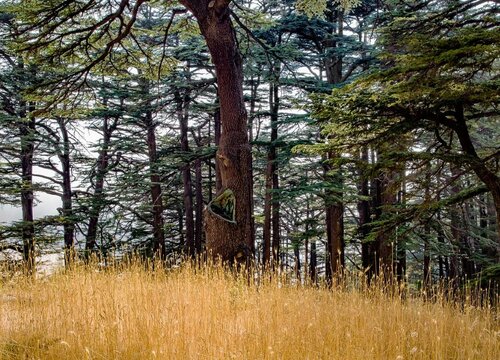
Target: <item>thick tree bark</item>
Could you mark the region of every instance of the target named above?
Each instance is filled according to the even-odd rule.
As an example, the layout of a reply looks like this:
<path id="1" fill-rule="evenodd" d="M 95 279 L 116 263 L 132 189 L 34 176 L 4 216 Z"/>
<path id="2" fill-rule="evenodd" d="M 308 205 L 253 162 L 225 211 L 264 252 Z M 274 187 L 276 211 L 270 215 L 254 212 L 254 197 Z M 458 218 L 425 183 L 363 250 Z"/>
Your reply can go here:
<path id="1" fill-rule="evenodd" d="M 216 69 L 221 121 L 221 135 L 219 147 L 216 156 L 221 175 L 222 188 L 218 195 L 228 189 L 232 191 L 235 197 L 235 222 L 230 222 L 208 210 L 205 214 L 205 225 L 207 250 L 223 261 L 234 261 L 245 262 L 253 256 L 254 246 L 251 164 L 252 160 L 247 130 L 247 114 L 244 103 L 242 86 L 243 80 L 242 61 L 238 48 L 234 29 L 230 19 L 229 0 L 202 0 L 198 1 L 190 0 L 180 0 L 197 19 L 201 32 L 207 43 L 211 57 Z"/>
<path id="2" fill-rule="evenodd" d="M 221 130 L 221 125 L 220 110 L 217 110 L 214 115 L 214 134 L 215 146 L 218 148 L 220 144 Z M 221 176 L 220 165 L 216 157 L 215 162 L 215 192 L 217 193 L 221 192 L 222 188 L 222 181 Z"/>
<path id="3" fill-rule="evenodd" d="M 387 171 L 382 174 L 374 181 L 375 189 L 374 206 L 376 219 L 379 220 L 383 218 L 386 214 L 387 209 L 397 201 L 397 197 L 394 185 L 394 173 L 391 171 Z M 379 229 L 375 242 L 376 256 L 375 255 L 376 263 L 375 273 L 379 274 L 383 272 L 386 279 L 387 280 L 391 278 L 393 273 L 394 249 L 393 242 L 390 240 L 394 232 L 383 229 Z"/>
<path id="4" fill-rule="evenodd" d="M 327 251 L 327 267 L 326 272 L 327 278 L 331 280 L 333 276 L 339 274 L 344 264 L 344 206 L 341 200 L 342 196 L 342 191 L 327 191 L 326 198 L 326 205 L 325 209 L 326 213 Z M 328 84 L 338 84 L 342 82 L 343 60 L 342 55 L 338 54 L 325 59 L 325 67 Z M 337 25 L 336 30 L 336 34 L 340 39 L 343 35 L 343 12 L 339 10 L 331 12 L 332 16 L 329 20 Z M 338 187 L 342 187 L 343 181 L 340 172 L 333 176 L 328 175 L 331 169 L 331 164 L 325 164 L 325 179 Z M 327 154 L 327 160 L 331 161 L 340 155 L 331 152 Z M 339 47 L 339 41 L 335 40 L 327 46 L 333 49 Z"/>
<path id="5" fill-rule="evenodd" d="M 327 191 L 326 208 L 326 226 L 327 242 L 328 258 L 327 277 L 330 279 L 339 273 L 344 265 L 344 228 L 343 219 L 344 207 L 341 201 L 337 199 L 342 197 L 342 193 L 339 191 Z M 330 168 L 328 165 L 325 169 L 325 176 L 328 181 L 338 186 L 342 184 L 342 179 L 340 173 L 333 176 L 328 175 Z M 328 158 L 333 159 L 337 155 L 329 154 Z"/>

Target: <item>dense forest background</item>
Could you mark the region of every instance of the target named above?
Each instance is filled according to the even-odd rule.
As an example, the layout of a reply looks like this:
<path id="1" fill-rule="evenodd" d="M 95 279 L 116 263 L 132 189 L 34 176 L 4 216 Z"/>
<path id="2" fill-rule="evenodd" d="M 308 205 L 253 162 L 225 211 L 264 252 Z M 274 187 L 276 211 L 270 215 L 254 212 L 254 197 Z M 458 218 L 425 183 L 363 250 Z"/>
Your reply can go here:
<path id="1" fill-rule="evenodd" d="M 1 261 L 23 260 L 31 269 L 41 254 L 58 253 L 67 264 L 94 254 L 104 262 L 134 253 L 149 257 L 159 256 L 172 262 L 182 257 L 203 254 L 207 235 L 223 231 L 222 244 L 241 235 L 228 229 L 239 226 L 238 212 L 243 206 L 251 212 L 251 244 L 235 250 L 231 257 L 244 256 L 264 265 L 279 265 L 281 270 L 303 280 L 331 279 L 343 271 L 363 271 L 369 278 L 383 271 L 424 288 L 442 281 L 481 278 L 486 283 L 500 274 L 499 83 L 499 59 L 498 2 L 480 0 L 364 1 L 245 0 L 208 2 L 207 11 L 222 8 L 234 31 L 241 67 L 248 142 L 251 148 L 251 168 L 242 162 L 235 165 L 217 151 L 221 137 L 228 134 L 228 121 L 221 123 L 220 92 L 228 78 L 218 69 L 206 44 L 207 32 L 192 1 L 0 1 L 0 205 L 22 208 L 22 219 L 0 223 Z M 221 179 L 221 169 L 250 183 L 249 202 L 232 193 Z M 36 208 L 49 195 L 61 200 L 50 216 L 35 217 Z M 204 223 L 207 214 L 230 224 L 220 230 Z"/>

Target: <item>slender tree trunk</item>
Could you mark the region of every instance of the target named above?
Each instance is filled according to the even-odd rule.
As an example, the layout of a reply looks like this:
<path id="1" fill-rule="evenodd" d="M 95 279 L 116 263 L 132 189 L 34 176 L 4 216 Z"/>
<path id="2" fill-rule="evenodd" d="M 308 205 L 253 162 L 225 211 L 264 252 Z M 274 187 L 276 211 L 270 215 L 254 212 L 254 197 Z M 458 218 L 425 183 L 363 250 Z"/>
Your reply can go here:
<path id="1" fill-rule="evenodd" d="M 279 74 L 281 70 L 280 64 L 277 62 L 273 68 L 274 78 L 270 85 L 270 101 L 271 139 L 270 150 L 268 156 L 268 161 L 271 165 L 272 207 L 272 244 L 271 242 L 273 260 L 273 264 L 277 265 L 280 260 L 280 202 L 278 194 L 279 186 L 278 160 L 277 155 L 278 125 L 280 101 L 279 90 Z M 280 44 L 281 40 L 277 42 Z"/>
<path id="2" fill-rule="evenodd" d="M 235 198 L 235 222 L 228 221 L 208 210 L 205 215 L 205 225 L 207 249 L 215 256 L 219 257 L 224 261 L 231 261 L 236 258 L 240 263 L 246 261 L 253 257 L 254 248 L 252 182 L 251 171 L 252 161 L 247 129 L 247 114 L 243 98 L 243 76 L 242 61 L 238 48 L 234 29 L 230 19 L 229 0 L 197 1 L 181 0 L 197 19 L 201 32 L 207 43 L 216 70 L 220 108 L 221 124 L 221 130 L 220 144 L 217 153 L 217 160 L 221 175 L 222 185 L 221 191 L 231 190 Z"/>
<path id="3" fill-rule="evenodd" d="M 158 167 L 157 155 L 156 138 L 155 130 L 156 126 L 153 121 L 151 110 L 147 109 L 145 116 L 145 122 L 147 133 L 147 139 L 151 187 L 150 185 L 152 211 L 153 217 L 153 244 L 152 248 L 154 256 L 158 255 L 161 259 L 165 259 L 165 241 L 163 227 L 164 229 L 163 210 L 161 180 Z"/>
<path id="4" fill-rule="evenodd" d="M 397 252 L 396 254 L 397 258 L 396 271 L 397 277 L 399 284 L 405 280 L 406 272 L 406 250 L 407 246 L 406 243 L 406 239 L 402 236 L 397 239 Z M 405 168 L 401 172 L 402 183 L 400 191 L 398 193 L 398 204 L 405 206 L 406 200 L 406 181 Z"/>
<path id="5" fill-rule="evenodd" d="M 279 86 L 276 79 L 270 83 L 269 92 L 269 96 L 271 120 L 271 133 L 268 153 L 266 175 L 266 188 L 264 212 L 264 226 L 263 231 L 264 253 L 263 263 L 265 267 L 271 263 L 271 252 L 273 267 L 279 260 L 280 229 L 279 218 L 279 209 L 280 203 L 275 192 L 279 189 L 279 184 L 276 142 L 278 138 L 278 129 L 277 124 L 278 120 L 279 100 Z M 280 72 L 278 68 L 274 73 L 277 78 L 276 72 Z"/>
<path id="6" fill-rule="evenodd" d="M 271 216 L 272 208 L 272 173 L 272 165 L 269 161 L 269 153 L 268 155 L 268 160 L 266 172 L 265 192 L 264 201 L 264 213 L 263 236 L 263 266 L 268 267 L 271 262 L 271 230 L 272 220 Z"/>
<path id="7" fill-rule="evenodd" d="M 193 206 L 193 196 L 190 163 L 187 161 L 182 170 L 183 184 L 184 209 L 185 213 L 185 251 L 189 256 L 194 257 L 196 252 L 194 227 Z M 181 139 L 180 143 L 182 152 L 186 157 L 189 153 L 188 132 L 188 93 L 183 96 L 177 91 L 175 94 L 175 99 L 177 103 L 176 111 L 180 126 L 181 134 Z"/>
<path id="8" fill-rule="evenodd" d="M 357 205 L 359 216 L 359 234 L 362 244 L 362 262 L 363 270 L 366 271 L 367 279 L 369 282 L 374 274 L 375 269 L 373 243 L 366 240 L 369 232 L 368 226 L 370 222 L 370 203 L 368 199 L 369 195 L 369 186 L 368 181 L 362 171 L 359 171 L 359 183 L 358 187 L 359 195 L 363 198 L 358 201 Z M 368 155 L 368 150 L 365 146 L 361 152 L 360 158 L 362 162 L 368 165 L 369 158 Z"/>
<path id="9" fill-rule="evenodd" d="M 425 291 L 429 291 L 431 284 L 431 267 L 430 244 L 431 230 L 429 222 L 427 222 L 424 227 L 424 248 L 423 271 L 423 287 Z M 426 171 L 425 190 L 425 194 L 424 201 L 429 204 L 431 200 L 430 195 L 430 188 L 431 184 L 430 173 L 430 166 L 427 166 Z"/>
<path id="10" fill-rule="evenodd" d="M 300 243 L 297 241 L 292 240 L 294 255 L 294 264 L 295 264 L 294 268 L 296 277 L 299 282 L 301 278 L 301 270 L 300 251 Z"/>
<path id="11" fill-rule="evenodd" d="M 454 205 L 450 211 L 451 229 L 452 239 L 450 239 L 452 252 L 450 256 L 450 267 L 449 276 L 451 281 L 453 282 L 457 281 L 460 275 L 459 271 L 458 258 L 458 253 L 459 245 L 461 241 L 462 226 L 460 216 L 460 205 Z M 451 187 L 451 194 L 457 194 L 460 190 L 460 186 L 455 183 Z M 452 165 L 451 170 L 451 174 L 453 177 L 458 178 L 459 171 L 456 167 Z"/>
<path id="12" fill-rule="evenodd" d="M 203 203 L 202 180 L 202 163 L 200 158 L 195 161 L 195 181 L 196 185 L 195 187 L 196 191 L 195 198 L 196 196 L 195 221 L 195 246 L 196 254 L 201 254 L 202 250 L 203 228 L 203 209 L 204 203 Z"/>
<path id="13" fill-rule="evenodd" d="M 448 270 L 446 269 L 445 264 L 447 257 L 442 255 L 442 250 L 441 250 L 438 257 L 439 269 L 439 274 L 440 280 L 444 280 L 447 275 Z M 443 248 L 445 243 L 445 237 L 442 229 L 440 225 L 441 223 L 441 210 L 438 210 L 437 214 L 438 226 L 439 226 L 437 230 L 437 241 L 441 248 Z M 439 197 L 438 195 L 438 199 L 439 201 Z"/>
<path id="14" fill-rule="evenodd" d="M 74 255 L 74 240 L 75 222 L 73 218 L 72 198 L 71 175 L 70 145 L 70 141 L 67 129 L 67 124 L 66 120 L 62 118 L 58 118 L 57 121 L 59 126 L 59 130 L 62 136 L 62 152 L 59 153 L 59 160 L 61 163 L 62 187 L 62 214 L 64 218 L 64 237 L 65 259 L 65 263 L 66 267 L 70 267 L 73 261 Z"/>
<path id="15" fill-rule="evenodd" d="M 310 241 L 310 255 L 309 274 L 310 278 L 313 284 L 317 284 L 317 246 L 316 241 L 312 241 L 311 243 Z"/>
<path id="16" fill-rule="evenodd" d="M 33 205 L 34 200 L 33 187 L 33 161 L 35 134 L 35 118 L 28 113 L 26 102 L 22 101 L 20 107 L 19 120 L 18 124 L 21 142 L 21 150 L 20 154 L 21 160 L 21 169 L 22 173 L 21 178 L 22 182 L 21 191 L 21 198 L 22 218 L 23 260 L 26 267 L 26 271 L 31 275 L 35 269 L 35 251 Z M 29 106 L 30 110 L 34 106 Z"/>
<path id="17" fill-rule="evenodd" d="M 103 134 L 102 143 L 98 158 L 96 162 L 96 167 L 94 191 L 90 212 L 89 222 L 87 231 L 85 248 L 87 257 L 96 247 L 97 233 L 99 218 L 103 206 L 104 196 L 104 183 L 109 164 L 109 157 L 108 153 L 112 135 L 118 124 L 118 120 L 116 117 L 113 122 L 109 125 L 109 117 L 104 117 L 102 129 Z"/>
<path id="18" fill-rule="evenodd" d="M 467 200 L 464 204 L 463 212 L 462 215 L 463 221 L 466 227 L 463 238 L 462 246 L 465 256 L 462 257 L 462 262 L 465 275 L 468 279 L 472 279 L 476 271 L 476 265 L 473 256 L 476 252 L 476 247 L 474 242 L 473 231 L 476 227 L 475 220 L 474 207 L 470 200 Z M 470 187 L 470 182 L 467 186 Z"/>

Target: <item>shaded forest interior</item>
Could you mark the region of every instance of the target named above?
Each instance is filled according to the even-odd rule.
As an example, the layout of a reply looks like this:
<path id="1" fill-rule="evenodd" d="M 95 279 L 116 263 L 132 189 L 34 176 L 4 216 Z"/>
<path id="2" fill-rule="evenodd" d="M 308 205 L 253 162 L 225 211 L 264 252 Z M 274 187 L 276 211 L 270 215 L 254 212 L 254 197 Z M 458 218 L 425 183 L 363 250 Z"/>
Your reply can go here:
<path id="1" fill-rule="evenodd" d="M 41 254 L 60 253 L 66 265 L 94 254 L 103 262 L 133 254 L 173 262 L 184 256 L 194 257 L 208 251 L 226 261 L 251 262 L 278 269 L 303 281 L 330 280 L 346 271 L 364 272 L 369 279 L 382 273 L 425 289 L 444 281 L 480 280 L 484 286 L 500 279 L 499 76 L 500 34 L 496 1 L 427 1 L 182 0 L 173 4 L 140 0 L 68 2 L 0 1 L 0 204 L 4 213 L 18 207 L 23 215 L 18 221 L 0 223 L 0 261 L 20 261 L 32 272 Z M 59 204 L 50 214 L 37 215 L 37 206 L 56 198 Z"/>

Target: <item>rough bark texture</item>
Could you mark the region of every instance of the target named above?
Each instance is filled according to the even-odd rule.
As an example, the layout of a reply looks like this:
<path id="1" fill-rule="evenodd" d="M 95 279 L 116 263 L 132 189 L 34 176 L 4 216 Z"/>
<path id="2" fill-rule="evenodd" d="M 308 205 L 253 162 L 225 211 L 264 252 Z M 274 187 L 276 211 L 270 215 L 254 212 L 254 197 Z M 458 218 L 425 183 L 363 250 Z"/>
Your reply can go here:
<path id="1" fill-rule="evenodd" d="M 221 125 L 220 112 L 221 111 L 217 110 L 214 115 L 214 134 L 215 146 L 218 148 L 220 144 L 221 130 Z M 222 188 L 222 183 L 221 176 L 220 165 L 216 157 L 215 164 L 215 192 L 217 193 L 221 192 Z M 210 200 L 212 199 L 211 197 Z"/>
<path id="2" fill-rule="evenodd" d="M 394 181 L 394 173 L 391 171 L 387 171 L 382 174 L 374 181 L 375 189 L 374 207 L 376 219 L 378 220 L 383 218 L 388 207 L 396 202 L 397 198 L 397 190 L 395 190 Z M 380 229 L 377 235 L 375 243 L 376 255 L 376 264 L 375 272 L 378 274 L 383 271 L 387 279 L 392 277 L 394 256 L 394 245 L 392 241 L 393 234 L 392 230 L 388 231 L 384 229 Z"/>
<path id="3" fill-rule="evenodd" d="M 207 250 L 224 261 L 231 261 L 235 259 L 241 262 L 248 260 L 253 256 L 254 248 L 254 241 L 252 211 L 252 199 L 251 154 L 247 130 L 247 113 L 244 104 L 242 86 L 243 79 L 242 60 L 238 49 L 234 30 L 230 18 L 229 1 L 225 0 L 199 1 L 181 0 L 197 19 L 201 32 L 207 43 L 211 57 L 216 69 L 221 121 L 221 133 L 220 142 L 216 157 L 221 175 L 222 188 L 219 194 L 226 189 L 231 189 L 236 196 L 235 223 L 228 222 L 207 210 L 205 214 L 205 226 Z"/>
<path id="4" fill-rule="evenodd" d="M 326 219 L 327 249 L 328 251 L 326 273 L 328 279 L 332 279 L 333 276 L 339 273 L 344 265 L 344 221 L 343 217 L 344 209 L 343 202 L 339 200 L 342 196 L 342 191 L 327 191 L 326 204 Z M 342 82 L 343 60 L 341 54 L 334 56 L 330 56 L 325 59 L 325 67 L 328 84 L 337 84 Z M 329 21 L 337 23 L 336 35 L 340 38 L 343 36 L 343 15 L 342 11 L 333 11 Z M 340 172 L 333 176 L 329 175 L 331 168 L 330 164 L 325 164 L 325 179 L 338 187 L 342 186 L 343 181 Z M 327 160 L 333 160 L 340 155 L 330 152 L 327 156 Z M 328 47 L 333 49 L 339 46 L 338 41 L 332 40 Z"/>

